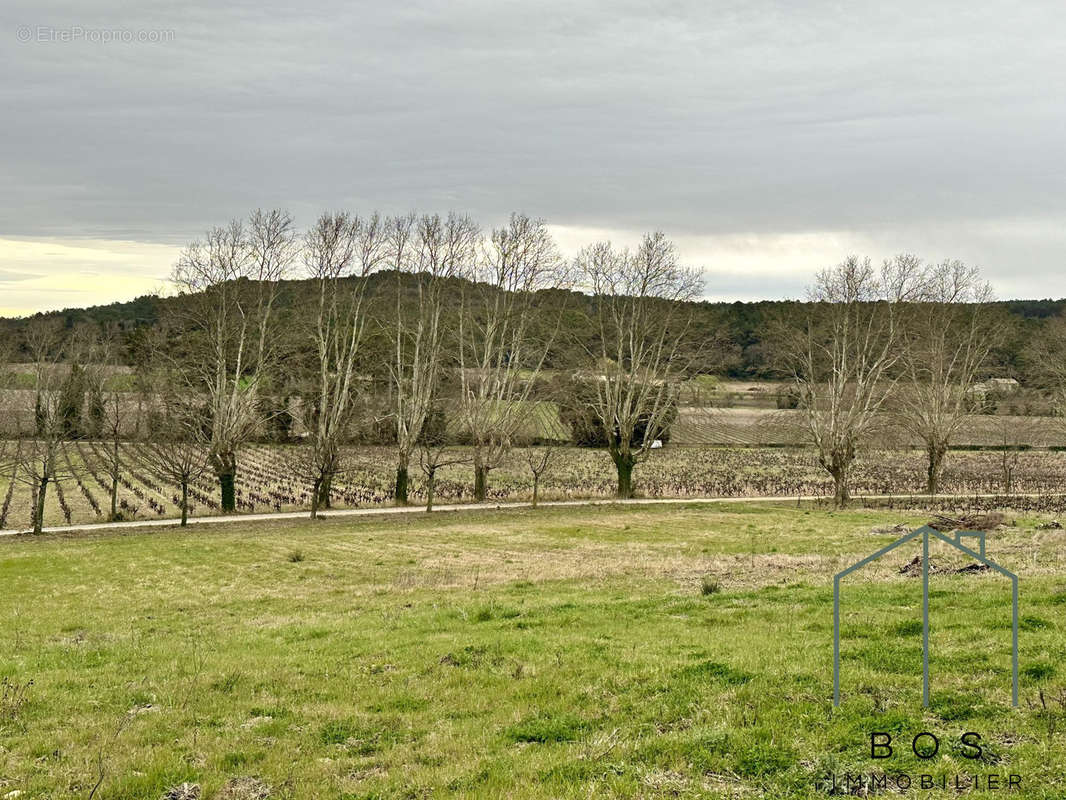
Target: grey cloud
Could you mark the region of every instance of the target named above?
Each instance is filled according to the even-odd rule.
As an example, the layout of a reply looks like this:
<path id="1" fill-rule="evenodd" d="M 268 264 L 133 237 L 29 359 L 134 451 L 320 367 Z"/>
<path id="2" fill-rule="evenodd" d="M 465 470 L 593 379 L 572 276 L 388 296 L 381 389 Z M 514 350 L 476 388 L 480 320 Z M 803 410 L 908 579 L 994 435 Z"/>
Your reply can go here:
<path id="1" fill-rule="evenodd" d="M 72 4 L 15 0 L 0 9 L 0 100 L 4 109 L 0 236 L 97 236 L 177 243 L 254 206 L 285 205 L 305 220 L 325 207 L 463 209 L 491 224 L 512 209 L 527 210 L 559 224 L 705 234 L 836 231 L 888 242 L 891 250 L 913 250 L 930 239 L 959 253 L 985 241 L 994 271 L 1038 275 L 1061 262 L 1061 239 L 1053 236 L 1019 246 L 987 234 L 1005 220 L 1054 220 L 1066 211 L 1066 174 L 1060 164 L 1066 112 L 1062 89 L 1066 58 L 1058 38 L 1066 13 L 1059 3 L 950 3 L 636 2 L 188 3 L 143 7 L 107 0 Z M 17 43 L 17 25 L 74 26 L 174 30 L 172 43 Z M 939 229 L 982 234 L 944 243 Z"/>

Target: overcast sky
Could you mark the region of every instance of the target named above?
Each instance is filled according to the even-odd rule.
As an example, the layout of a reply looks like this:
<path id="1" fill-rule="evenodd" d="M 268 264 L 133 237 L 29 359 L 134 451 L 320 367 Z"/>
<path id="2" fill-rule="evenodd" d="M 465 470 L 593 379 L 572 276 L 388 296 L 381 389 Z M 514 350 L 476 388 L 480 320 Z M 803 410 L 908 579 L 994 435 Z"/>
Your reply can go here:
<path id="1" fill-rule="evenodd" d="M 324 209 L 466 211 L 490 226 L 515 209 L 548 219 L 567 252 L 598 237 L 630 243 L 644 230 L 661 229 L 676 239 L 686 260 L 705 269 L 707 297 L 731 299 L 799 297 L 814 270 L 856 252 L 879 259 L 900 251 L 978 263 L 1001 297 L 1066 296 L 1066 46 L 1066 6 L 1060 2 L 673 2 L 302 2 L 5 2 L 0 7 L 0 315 L 126 299 L 162 286 L 182 243 L 255 207 L 285 206 L 305 225 Z"/>

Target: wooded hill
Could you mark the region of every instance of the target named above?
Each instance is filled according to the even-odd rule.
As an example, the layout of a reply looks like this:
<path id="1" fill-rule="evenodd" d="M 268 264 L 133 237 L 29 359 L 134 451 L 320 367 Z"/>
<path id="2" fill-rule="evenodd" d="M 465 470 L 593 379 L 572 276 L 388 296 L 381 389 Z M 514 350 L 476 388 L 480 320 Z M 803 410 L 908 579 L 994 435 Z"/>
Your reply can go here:
<path id="1" fill-rule="evenodd" d="M 706 371 L 736 379 L 771 379 L 778 377 L 766 339 L 770 319 L 780 315 L 800 319 L 805 301 L 715 302 L 692 302 L 694 341 L 717 340 L 720 344 L 704 355 Z M 0 332 L 13 341 L 13 357 L 16 362 L 27 357 L 21 333 L 29 319 L 59 318 L 68 329 L 84 323 L 117 327 L 121 333 L 127 364 L 136 362 L 139 332 L 158 324 L 167 305 L 187 302 L 187 298 L 146 295 L 130 301 L 44 313 L 22 318 L 0 318 Z M 1039 336 L 1045 321 L 1066 311 L 1066 299 L 997 301 L 991 308 L 1002 315 L 1005 327 L 1002 344 L 995 349 L 986 368 L 987 375 L 1017 378 L 1023 384 L 1036 384 L 1036 373 L 1026 357 L 1026 344 Z M 562 328 L 566 334 L 556 338 L 545 368 L 561 370 L 586 368 L 589 354 L 585 346 L 595 338 L 588 312 L 594 299 L 582 293 L 555 289 L 540 293 L 540 305 L 555 307 L 562 305 L 567 309 Z M 281 330 L 298 328 L 313 285 L 307 280 L 285 280 L 279 300 L 280 313 L 287 319 Z M 369 277 L 368 296 L 373 297 L 380 288 L 391 302 L 396 273 L 384 270 Z M 389 303 L 380 303 L 374 313 L 387 315 Z M 459 297 L 461 279 L 452 279 L 452 290 Z M 367 358 L 372 360 L 374 347 L 367 348 Z M 403 279 L 413 283 L 413 276 L 404 275 Z"/>

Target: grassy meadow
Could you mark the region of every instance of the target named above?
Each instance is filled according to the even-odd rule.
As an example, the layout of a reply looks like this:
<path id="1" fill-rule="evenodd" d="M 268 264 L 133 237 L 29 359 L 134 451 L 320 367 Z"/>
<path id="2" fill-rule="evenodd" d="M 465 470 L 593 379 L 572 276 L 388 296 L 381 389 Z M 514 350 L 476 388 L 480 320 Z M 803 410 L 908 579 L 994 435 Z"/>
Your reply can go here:
<path id="1" fill-rule="evenodd" d="M 1021 517 L 989 535 L 988 555 L 1021 576 L 1022 708 L 1010 709 L 1010 585 L 992 575 L 954 572 L 963 564 L 938 545 L 932 555 L 932 708 L 921 708 L 920 579 L 898 572 L 921 548 L 906 546 L 845 583 L 842 706 L 832 709 L 832 575 L 900 535 L 891 526 L 925 522 L 921 513 L 858 511 L 831 513 L 788 506 L 687 506 L 489 511 L 290 523 L 242 523 L 183 530 L 0 538 L 0 798 L 162 798 L 184 783 L 199 785 L 202 798 L 696 798 L 819 798 L 833 794 L 826 775 L 862 772 L 1023 777 L 1020 797 L 1062 798 L 1066 718 L 1066 532 Z M 923 762 L 910 752 L 910 738 L 924 730 L 941 738 L 940 754 Z M 869 759 L 869 734 L 891 732 L 896 754 L 883 762 Z M 965 730 L 981 734 L 982 758 L 972 761 L 958 739 Z M 913 797 L 957 796 L 956 790 L 913 790 Z M 982 788 L 965 797 L 1000 797 L 1007 792 Z"/>

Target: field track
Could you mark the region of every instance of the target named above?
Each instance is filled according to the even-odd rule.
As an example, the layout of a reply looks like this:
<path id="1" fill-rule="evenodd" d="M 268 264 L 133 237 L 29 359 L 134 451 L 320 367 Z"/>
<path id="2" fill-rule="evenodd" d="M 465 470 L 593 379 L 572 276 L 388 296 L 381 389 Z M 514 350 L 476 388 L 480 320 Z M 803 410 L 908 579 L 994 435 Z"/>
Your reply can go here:
<path id="1" fill-rule="evenodd" d="M 539 502 L 537 507 L 568 507 L 709 504 L 794 503 L 828 500 L 828 497 L 797 496 L 775 496 L 733 497 L 637 498 L 628 500 L 610 499 L 595 499 Z M 69 533 L 166 527 L 179 528 L 179 522 L 174 519 L 163 519 L 81 524 L 45 527 L 41 533 Z M 221 515 L 193 517 L 188 518 L 188 526 L 244 522 L 273 522 L 289 520 L 309 520 L 309 511 Z M 318 512 L 321 518 L 363 517 L 417 513 L 426 513 L 424 507 L 416 505 L 367 508 L 336 509 Z M 529 502 L 507 502 L 503 503 L 470 503 L 435 505 L 432 513 L 518 509 L 531 509 Z M 852 496 L 852 506 L 865 500 L 889 501 L 930 500 L 927 494 L 864 494 Z M 961 495 L 937 494 L 936 501 L 949 501 L 956 498 L 967 499 L 995 499 L 1005 497 L 999 494 L 975 494 Z M 0 537 L 33 535 L 31 529 L 19 530 L 0 530 Z M 1028 493 L 1012 494 L 1011 498 L 1031 498 L 1048 496 Z"/>

